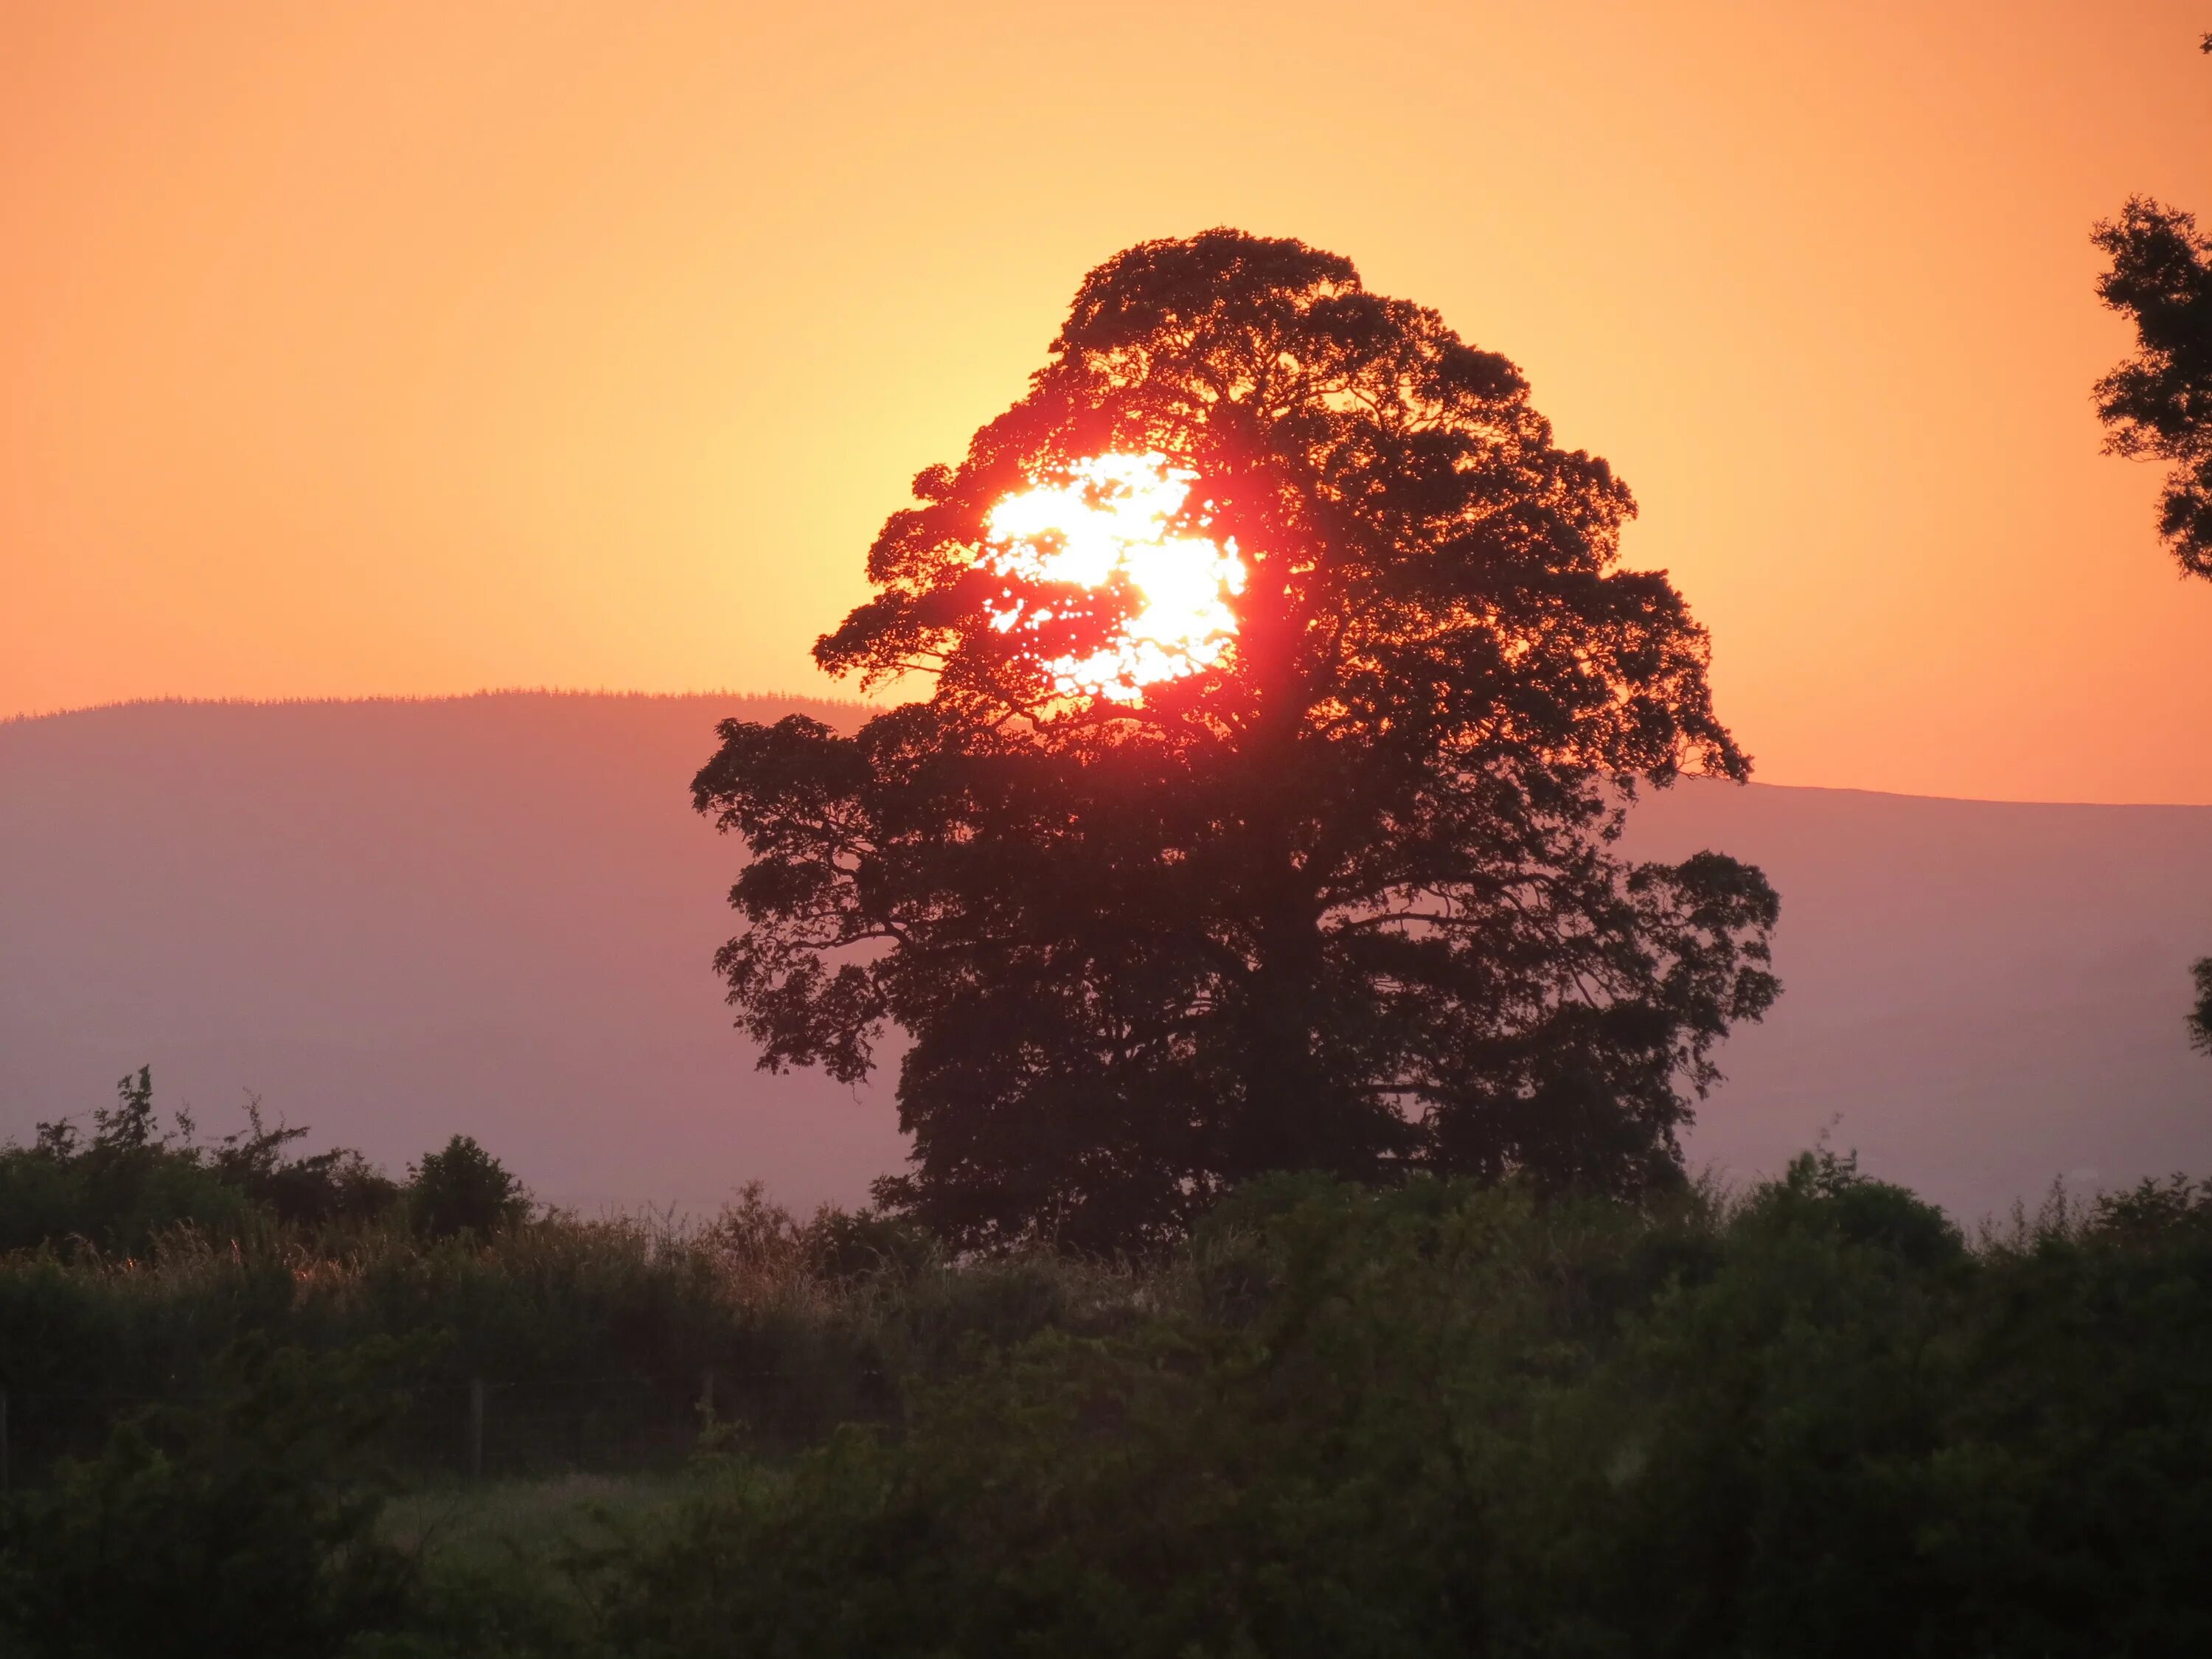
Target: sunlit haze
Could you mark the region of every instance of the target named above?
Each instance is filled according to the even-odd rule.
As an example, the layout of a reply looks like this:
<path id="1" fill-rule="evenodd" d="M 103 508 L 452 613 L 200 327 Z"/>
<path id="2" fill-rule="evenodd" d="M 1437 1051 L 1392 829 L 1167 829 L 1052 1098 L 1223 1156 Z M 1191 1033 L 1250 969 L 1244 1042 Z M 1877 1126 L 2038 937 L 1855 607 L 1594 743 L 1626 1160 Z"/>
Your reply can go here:
<path id="1" fill-rule="evenodd" d="M 983 562 L 995 574 L 1073 591 L 1026 599 L 1010 585 L 991 612 L 992 626 L 1019 637 L 1078 606 L 1109 623 L 1106 641 L 1092 653 L 1046 657 L 1040 664 L 1060 695 L 1133 703 L 1141 700 L 1143 686 L 1182 677 L 1221 660 L 1237 629 L 1232 600 L 1244 587 L 1244 568 L 1232 538 L 1221 543 L 1177 531 L 1195 475 L 1150 454 L 1108 454 L 1076 462 L 1061 478 L 1045 479 L 1000 501 L 988 518 L 991 549 Z"/>
<path id="2" fill-rule="evenodd" d="M 1227 224 L 1344 253 L 1374 289 L 1434 307 L 1468 341 L 1519 363 L 1562 444 L 1606 456 L 1638 493 L 1623 562 L 1667 570 L 1713 635 L 1717 706 L 1769 781 L 2014 799 L 2212 802 L 2212 587 L 2179 581 L 2151 523 L 2160 469 L 2103 456 L 2088 389 L 2130 340 L 2095 299 L 2091 225 L 2139 191 L 2212 215 L 2212 68 L 2203 3 L 1502 5 L 1142 3 L 1113 11 L 1026 4 L 479 3 L 0 1 L 0 715 L 132 698 L 441 694 L 509 685 L 839 693 L 807 653 L 867 593 L 866 549 L 909 483 L 1024 392 L 1086 270 L 1133 241 Z M 1146 601 L 1113 660 L 1066 665 L 1070 679 L 1124 689 L 1220 647 L 1223 563 L 1173 600 L 1139 554 L 1122 566 Z"/>

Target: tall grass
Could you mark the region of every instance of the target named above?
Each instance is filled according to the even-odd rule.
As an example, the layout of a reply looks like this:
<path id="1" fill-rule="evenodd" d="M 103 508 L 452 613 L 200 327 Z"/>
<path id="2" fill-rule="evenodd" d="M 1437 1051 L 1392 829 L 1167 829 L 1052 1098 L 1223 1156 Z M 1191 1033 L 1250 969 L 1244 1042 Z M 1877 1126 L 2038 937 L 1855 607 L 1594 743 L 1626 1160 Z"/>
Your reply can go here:
<path id="1" fill-rule="evenodd" d="M 1152 1290 L 1132 1269 L 1039 1254 L 981 1262 L 951 1261 L 910 1229 L 830 1209 L 803 1224 L 753 1189 L 714 1218 L 694 1222 L 652 1213 L 592 1218 L 556 1211 L 503 1227 L 490 1237 L 425 1238 L 397 1218 L 314 1235 L 263 1220 L 226 1239 L 179 1225 L 134 1256 L 51 1245 L 0 1256 L 0 1387 L 9 1391 L 18 1469 L 91 1443 L 118 1417 L 148 1403 L 193 1400 L 220 1356 L 244 1337 L 327 1353 L 384 1337 L 415 1342 L 418 1421 L 401 1437 L 412 1455 L 432 1464 L 455 1459 L 459 1402 L 471 1382 L 492 1390 L 495 1443 L 514 1447 L 516 1419 L 544 1419 L 549 1461 L 591 1462 L 588 1443 L 570 1456 L 556 1423 L 574 1419 L 584 1437 L 594 1416 L 638 1426 L 663 1453 L 685 1446 L 701 1408 L 773 1445 L 814 1440 L 840 1422 L 896 1419 L 914 1381 L 946 1374 L 977 1347 L 1005 1346 L 1047 1327 L 1100 1333 L 1136 1317 Z"/>

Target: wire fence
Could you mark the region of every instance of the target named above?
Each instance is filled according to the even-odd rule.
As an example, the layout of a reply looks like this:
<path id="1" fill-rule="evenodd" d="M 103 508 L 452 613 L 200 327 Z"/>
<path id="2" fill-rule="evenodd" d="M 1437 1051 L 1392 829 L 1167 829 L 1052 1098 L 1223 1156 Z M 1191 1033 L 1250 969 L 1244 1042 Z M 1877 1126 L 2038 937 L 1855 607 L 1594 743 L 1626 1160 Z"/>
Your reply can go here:
<path id="1" fill-rule="evenodd" d="M 373 1449 L 398 1473 L 421 1479 L 501 1480 L 580 1473 L 617 1474 L 674 1468 L 695 1455 L 710 1427 L 763 1449 L 790 1448 L 817 1438 L 842 1422 L 885 1420 L 896 1414 L 895 1393 L 882 1371 L 847 1371 L 833 1383 L 817 1372 L 708 1368 L 682 1374 L 625 1373 L 593 1377 L 473 1377 L 417 1384 L 374 1437 Z M 189 1393 L 121 1390 L 70 1392 L 0 1389 L 0 1492 L 45 1484 L 64 1461 L 96 1455 L 116 1425 L 157 1408 L 191 1408 L 209 1402 Z"/>

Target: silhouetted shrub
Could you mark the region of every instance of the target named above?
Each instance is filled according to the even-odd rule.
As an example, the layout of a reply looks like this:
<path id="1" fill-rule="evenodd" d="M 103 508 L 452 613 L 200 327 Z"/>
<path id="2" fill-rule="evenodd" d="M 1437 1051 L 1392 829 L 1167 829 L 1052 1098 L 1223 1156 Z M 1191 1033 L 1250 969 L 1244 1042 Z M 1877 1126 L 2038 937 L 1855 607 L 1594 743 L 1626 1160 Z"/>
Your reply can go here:
<path id="1" fill-rule="evenodd" d="M 802 1235 L 806 1261 L 815 1271 L 832 1279 L 848 1279 L 878 1273 L 911 1273 L 931 1265 L 940 1258 L 941 1248 L 933 1236 L 908 1219 L 871 1209 L 854 1212 L 826 1206 L 808 1222 Z"/>
<path id="2" fill-rule="evenodd" d="M 426 1154 L 417 1164 L 410 1165 L 406 1196 L 410 1217 L 417 1231 L 435 1240 L 466 1232 L 483 1238 L 528 1216 L 532 1204 L 520 1182 L 472 1138 L 456 1134 L 441 1151 Z"/>
<path id="3" fill-rule="evenodd" d="M 258 1100 L 248 1103 L 248 1128 L 210 1145 L 200 1142 L 190 1115 L 180 1111 L 166 1128 L 155 1111 L 149 1067 L 119 1081 L 116 1106 L 95 1109 L 88 1139 L 68 1119 L 38 1124 L 31 1146 L 0 1146 L 0 1252 L 49 1246 L 137 1258 L 149 1255 L 163 1235 L 187 1228 L 214 1239 L 239 1240 L 267 1225 L 314 1228 L 369 1223 L 393 1207 L 399 1188 L 353 1151 L 341 1148 L 305 1157 L 287 1156 L 287 1150 L 308 1133 L 303 1128 L 265 1126 Z"/>
<path id="4" fill-rule="evenodd" d="M 680 1434 L 695 1426 L 702 1387 L 711 1385 L 717 1416 L 742 1422 L 763 1446 L 814 1439 L 843 1420 L 896 1418 L 908 1376 L 955 1367 L 970 1342 L 1010 1343 L 1057 1322 L 1090 1329 L 1115 1319 L 1109 1305 L 1140 1288 L 1120 1272 L 1040 1255 L 963 1267 L 910 1235 L 801 1224 L 753 1189 L 711 1222 L 691 1224 L 643 1218 L 585 1219 L 559 1211 L 504 1225 L 487 1237 L 469 1230 L 434 1240 L 395 1220 L 309 1235 L 269 1227 L 235 1243 L 190 1231 L 169 1234 L 136 1260 L 42 1249 L 0 1257 L 0 1386 L 10 1389 L 18 1471 L 33 1472 L 61 1450 L 84 1450 L 118 1412 L 198 1391 L 217 1355 L 242 1335 L 325 1352 L 379 1336 L 443 1334 L 409 1423 L 406 1453 L 420 1468 L 453 1469 L 469 1383 L 491 1387 L 495 1427 L 535 1411 L 547 1419 L 548 1459 L 578 1459 L 575 1419 L 610 1399 Z"/>
<path id="5" fill-rule="evenodd" d="M 306 1127 L 265 1127 L 258 1098 L 248 1103 L 249 1129 L 226 1138 L 212 1153 L 214 1172 L 283 1224 L 309 1229 L 369 1222 L 390 1212 L 399 1200 L 401 1188 L 354 1150 L 340 1148 L 304 1157 L 285 1158 L 285 1149 L 307 1134 Z"/>
<path id="6" fill-rule="evenodd" d="M 216 1170 L 192 1140 L 193 1125 L 180 1113 L 172 1128 L 162 1127 L 153 1109 L 150 1070 L 143 1067 L 118 1082 L 116 1105 L 94 1110 L 93 1133 L 88 1139 L 68 1120 L 39 1124 L 32 1146 L 0 1147 L 0 1250 L 64 1243 L 114 1254 L 142 1255 L 162 1232 L 186 1224 L 226 1237 L 247 1230 L 256 1216 L 252 1200 Z"/>

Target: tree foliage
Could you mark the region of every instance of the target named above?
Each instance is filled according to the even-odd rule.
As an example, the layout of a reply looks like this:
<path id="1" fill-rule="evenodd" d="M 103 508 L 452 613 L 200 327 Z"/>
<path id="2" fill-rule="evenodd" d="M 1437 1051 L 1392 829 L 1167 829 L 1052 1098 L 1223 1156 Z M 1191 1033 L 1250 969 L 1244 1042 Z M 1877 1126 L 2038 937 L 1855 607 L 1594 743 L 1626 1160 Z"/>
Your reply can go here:
<path id="1" fill-rule="evenodd" d="M 518 1178 L 471 1137 L 456 1134 L 441 1150 L 427 1154 L 410 1169 L 407 1197 L 410 1218 L 416 1230 L 432 1238 L 446 1238 L 465 1233 L 486 1239 L 502 1227 L 526 1218 L 533 1202 Z"/>
<path id="2" fill-rule="evenodd" d="M 1255 1182 L 1202 1224 L 1156 1315 L 1127 1332 L 1086 1340 L 1051 1332 L 921 1395 L 902 1436 L 848 1432 L 784 1470 L 738 1465 L 597 1587 L 608 1652 L 666 1654 L 1198 1656 L 1844 1659 L 1866 1655 L 2181 1656 L 2212 1643 L 2212 1420 L 2201 1404 L 2212 1379 L 2212 1188 L 2177 1179 L 2046 1214 L 1972 1249 L 1939 1210 L 1818 1153 L 1735 1204 L 1534 1202 L 1523 1187 L 1419 1181 L 1379 1194 L 1303 1177 Z"/>
<path id="3" fill-rule="evenodd" d="M 234 1234 L 249 1224 L 253 1209 L 247 1197 L 218 1172 L 204 1148 L 196 1144 L 191 1118 L 181 1112 L 166 1127 L 155 1110 L 149 1066 L 118 1079 L 114 1106 L 94 1109 L 90 1134 L 66 1117 L 37 1124 L 32 1145 L 0 1146 L 0 1251 L 71 1239 L 93 1249 L 126 1256 L 144 1253 L 161 1233 L 184 1225 Z"/>
<path id="4" fill-rule="evenodd" d="M 764 1066 L 818 1065 L 845 1081 L 866 1075 L 888 1026 L 906 1033 L 898 1097 L 915 1165 L 880 1195 L 966 1245 L 1041 1233 L 1091 1246 L 1170 1234 L 1228 1183 L 1271 1168 L 1372 1177 L 1417 1166 L 1625 1191 L 1673 1177 L 1690 1097 L 1713 1080 L 1713 1045 L 1775 995 L 1765 942 L 1778 902 L 1758 871 L 1710 852 L 1676 865 L 1628 862 L 1613 844 L 1635 787 L 1694 769 L 1741 780 L 1749 765 L 1710 706 L 1706 638 L 1663 574 L 1620 568 L 1618 538 L 1634 503 L 1603 460 L 1559 447 L 1511 362 L 1464 343 L 1432 310 L 1368 292 L 1348 261 L 1297 243 L 1220 230 L 1132 247 L 1091 273 L 1025 398 L 976 434 L 963 462 L 925 470 L 868 556 L 876 595 L 816 646 L 817 660 L 871 687 L 920 671 L 933 689 L 847 738 L 809 720 L 726 724 L 694 798 L 753 851 L 732 896 L 747 926 L 718 960 Z M 1129 701 L 1066 696 L 1046 662 L 1091 651 L 1129 620 L 1135 596 L 1024 580 L 988 564 L 988 514 L 1008 495 L 1106 453 L 1163 456 L 1194 478 L 1176 529 L 1237 548 L 1248 572 L 1228 653 Z M 1017 601 L 1042 628 L 993 625 Z"/>
<path id="5" fill-rule="evenodd" d="M 307 1128 L 265 1122 L 258 1099 L 248 1098 L 246 1128 L 210 1143 L 200 1140 L 190 1113 L 179 1110 L 166 1127 L 155 1109 L 149 1066 L 118 1079 L 115 1105 L 94 1109 L 89 1136 L 67 1117 L 38 1124 L 30 1146 L 0 1146 L 0 1250 L 73 1242 L 96 1250 L 127 1256 L 147 1254 L 163 1234 L 185 1227 L 214 1237 L 235 1238 L 261 1224 L 312 1228 L 370 1219 L 392 1207 L 400 1189 L 353 1149 L 339 1148 L 302 1156 L 291 1149 L 309 1133 Z"/>
<path id="6" fill-rule="evenodd" d="M 2199 233 L 2193 215 L 2143 197 L 2131 198 L 2119 218 L 2098 224 L 2094 239 L 2112 261 L 2098 288 L 2105 304 L 2129 319 L 2136 331 L 2137 350 L 2096 385 L 2099 414 L 2108 428 L 2107 450 L 2127 457 L 2154 456 L 2172 463 L 2159 509 L 2158 529 L 2185 573 L 2212 579 L 2212 241 Z"/>
<path id="7" fill-rule="evenodd" d="M 316 1357 L 247 1340 L 230 1351 L 216 1369 L 210 1399 L 195 1408 L 152 1409 L 117 1427 L 97 1457 L 64 1465 L 50 1485 L 0 1503 L 0 1651 L 29 1659 L 196 1659 L 217 1653 L 238 1659 L 307 1659 L 356 1652 L 359 1638 L 399 1626 L 410 1610 L 413 1564 L 374 1534 L 379 1496 L 371 1482 L 370 1442 L 396 1407 L 393 1380 L 410 1355 L 399 1344 L 374 1343 L 350 1353 Z"/>
<path id="8" fill-rule="evenodd" d="M 1381 1191 L 1304 1175 L 1249 1182 L 1158 1261 L 1137 1270 L 1048 1255 L 900 1267 L 891 1249 L 845 1261 L 851 1230 L 799 1224 L 753 1194 L 684 1247 L 557 1214 L 484 1244 L 415 1245 L 348 1287 L 336 1261 L 233 1255 L 129 1270 L 26 1256 L 0 1261 L 0 1306 L 46 1283 L 0 1329 L 0 1375 L 23 1425 L 64 1376 L 161 1379 L 173 1403 L 125 1422 L 95 1456 L 51 1468 L 18 1458 L 0 1514 L 0 1651 L 10 1658 L 342 1653 L 352 1659 L 718 1659 L 729 1654 L 913 1656 L 1650 1656 L 1654 1658 L 2193 1655 L 2212 1644 L 2212 1184 L 2176 1177 L 2043 1210 L 1969 1239 L 1936 1208 L 1820 1152 L 1735 1197 L 1700 1187 L 1634 1202 L 1537 1197 L 1528 1183 L 1411 1179 Z M 384 1450 L 453 1447 L 457 1378 L 585 1376 L 620 1364 L 739 1381 L 783 1370 L 805 1449 L 769 1433 L 778 1397 L 743 1392 L 690 1479 L 599 1489 L 628 1518 L 562 1535 L 579 1483 L 431 1494 L 413 1521 L 374 1514 Z M 51 1292 L 128 1298 L 152 1340 L 105 1352 Z M 409 1426 L 400 1384 L 440 1411 Z M 181 1366 L 183 1344 L 219 1347 L 221 1358 Z"/>
<path id="9" fill-rule="evenodd" d="M 153 1254 L 170 1235 L 234 1243 L 264 1230 L 312 1235 L 358 1231 L 403 1211 L 418 1231 L 439 1238 L 469 1230 L 484 1237 L 530 1212 L 530 1200 L 515 1177 L 473 1139 L 458 1136 L 410 1168 L 404 1188 L 353 1148 L 300 1152 L 307 1127 L 266 1121 L 259 1098 L 248 1097 L 246 1127 L 213 1140 L 203 1139 L 189 1112 L 179 1110 L 166 1125 L 155 1108 L 149 1066 L 119 1079 L 115 1105 L 94 1109 L 89 1135 L 66 1116 L 38 1124 L 31 1145 L 0 1144 L 0 1251 L 47 1247 L 133 1258 Z"/>

